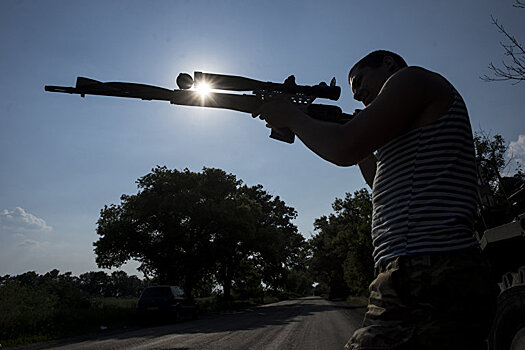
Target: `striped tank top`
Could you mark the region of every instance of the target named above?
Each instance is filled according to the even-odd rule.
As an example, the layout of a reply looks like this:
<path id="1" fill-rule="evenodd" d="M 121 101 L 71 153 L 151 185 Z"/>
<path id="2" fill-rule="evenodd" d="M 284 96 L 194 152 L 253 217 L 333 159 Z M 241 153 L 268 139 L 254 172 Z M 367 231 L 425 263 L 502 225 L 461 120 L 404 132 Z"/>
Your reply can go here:
<path id="1" fill-rule="evenodd" d="M 467 110 L 463 100 L 457 91 L 451 86 L 454 96 L 453 104 L 445 114 L 433 122 L 408 132 L 396 138 L 378 150 L 376 175 L 374 181 L 372 199 L 373 203 L 372 236 L 374 250 L 373 254 L 376 267 L 382 262 L 398 256 L 437 253 L 477 247 L 478 243 L 473 234 L 473 221 L 476 205 L 476 188 L 477 178 L 474 154 L 473 137 Z"/>

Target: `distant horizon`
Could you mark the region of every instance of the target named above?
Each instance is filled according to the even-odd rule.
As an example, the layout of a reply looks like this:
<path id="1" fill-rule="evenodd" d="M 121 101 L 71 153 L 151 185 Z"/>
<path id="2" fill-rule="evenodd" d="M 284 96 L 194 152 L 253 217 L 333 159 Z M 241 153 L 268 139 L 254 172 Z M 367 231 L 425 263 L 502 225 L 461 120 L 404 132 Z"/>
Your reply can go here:
<path id="1" fill-rule="evenodd" d="M 59 275 L 65 275 L 63 274 L 71 273 L 71 275 L 75 277 L 79 277 L 84 274 L 92 272 L 102 272 L 106 273 L 106 275 L 110 276 L 113 272 L 117 272 L 121 271 L 125 272 L 128 276 L 135 276 L 139 278 L 141 280 L 146 280 L 148 279 L 143 276 L 142 277 L 135 274 L 130 274 L 127 272 L 123 270 L 119 269 L 114 269 L 110 270 L 106 269 L 100 269 L 96 271 L 90 270 L 92 271 L 87 271 L 77 274 L 75 274 L 70 271 L 60 271 L 61 270 L 56 268 L 45 272 L 38 272 L 34 270 L 29 270 L 21 273 L 13 274 L 5 274 L 1 275 L 0 273 L 0 278 L 10 276 L 10 277 L 14 277 L 23 275 L 27 273 L 35 272 L 38 276 L 43 276 L 55 270 L 59 272 Z"/>

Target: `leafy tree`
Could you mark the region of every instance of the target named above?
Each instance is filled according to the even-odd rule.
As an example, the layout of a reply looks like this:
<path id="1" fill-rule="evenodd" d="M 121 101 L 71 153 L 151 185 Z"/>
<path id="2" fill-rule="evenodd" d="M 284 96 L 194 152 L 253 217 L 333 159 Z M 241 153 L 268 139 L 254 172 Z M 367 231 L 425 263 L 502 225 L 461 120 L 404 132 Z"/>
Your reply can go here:
<path id="1" fill-rule="evenodd" d="M 79 279 L 68 272 L 62 275 L 56 268 L 43 275 L 31 271 L 15 276 L 5 276 L 1 278 L 0 291 L 0 340 L 9 342 L 20 337 L 27 339 L 36 339 L 47 336 L 58 336 L 75 327 L 81 316 L 90 306 L 89 296 L 80 290 Z"/>
<path id="2" fill-rule="evenodd" d="M 262 186 L 258 185 L 250 188 L 245 187 L 244 190 L 246 194 L 260 205 L 260 214 L 257 220 L 256 230 L 258 238 L 254 242 L 256 245 L 252 255 L 256 266 L 260 269 L 262 277 L 262 281 L 267 287 L 275 292 L 285 287 L 288 271 L 296 266 L 300 262 L 299 257 L 304 246 L 304 237 L 298 233 L 297 228 L 291 221 L 297 216 L 296 212 L 293 208 L 286 206 L 284 202 L 278 196 L 274 198 L 262 189 Z"/>
<path id="3" fill-rule="evenodd" d="M 147 276 L 154 277 L 159 283 L 182 284 L 190 296 L 193 290 L 209 289 L 210 280 L 214 279 L 222 286 L 225 297 L 229 298 L 232 286 L 243 262 L 248 257 L 262 256 L 264 261 L 260 266 L 264 269 L 273 264 L 282 268 L 294 251 L 293 246 L 300 236 L 291 221 L 296 215 L 294 209 L 286 206 L 278 197 L 274 198 L 263 190 L 261 185 L 251 187 L 245 186 L 233 175 L 218 169 L 204 168 L 202 173 L 191 172 L 187 169 L 181 171 L 158 167 L 137 181 L 139 192 L 135 195 L 122 195 L 120 205 L 105 206 L 98 221 L 97 233 L 101 236 L 94 244 L 97 264 L 101 267 L 118 267 L 130 259 L 135 259 L 141 263 L 139 269 Z M 270 280 L 263 273 L 263 280 Z"/>
<path id="4" fill-rule="evenodd" d="M 137 180 L 139 191 L 137 195 L 122 195 L 120 205 L 105 206 L 98 222 L 97 233 L 102 237 L 94 244 L 97 264 L 102 267 L 120 266 L 130 259 L 135 259 L 142 263 L 139 269 L 148 276 L 155 277 L 160 283 L 179 284 L 184 286 L 187 293 L 191 293 L 197 282 L 209 268 L 210 261 L 211 245 L 221 224 L 221 202 L 230 195 L 237 185 L 235 178 L 224 173 L 213 169 L 205 169 L 202 174 L 193 173 L 186 169 L 182 172 L 169 170 L 165 167 L 156 167 L 152 172 Z"/>
<path id="5" fill-rule="evenodd" d="M 309 268 L 310 260 L 312 256 L 311 248 L 309 242 L 303 240 L 300 249 L 295 259 L 295 263 L 288 269 L 285 284 L 285 290 L 295 296 L 301 296 L 312 295 L 314 290 L 313 286 L 314 284 L 314 279 Z"/>
<path id="6" fill-rule="evenodd" d="M 521 187 L 525 181 L 525 175 L 521 169 L 521 165 L 516 169 L 514 175 L 510 176 L 502 176 L 509 163 L 505 159 L 505 157 L 508 147 L 503 137 L 497 134 L 492 137 L 483 131 L 475 132 L 474 140 L 476 159 L 478 169 L 479 185 L 479 194 L 480 198 L 478 218 L 476 225 L 476 230 L 481 233 L 487 228 L 493 227 L 509 221 L 513 219 L 517 213 L 511 202 L 507 199 Z M 516 198 L 512 201 L 518 205 L 523 205 L 523 191 L 520 197 Z"/>
<path id="7" fill-rule="evenodd" d="M 13 278 L 6 278 L 0 289 L 0 329 L 0 339 L 5 340 L 16 338 L 26 333 L 37 335 L 44 333 L 49 326 L 53 324 L 54 320 L 53 316 L 57 308 L 60 304 L 57 296 L 53 294 L 49 294 L 45 289 L 39 288 L 23 283 L 18 282 Z"/>
<path id="8" fill-rule="evenodd" d="M 300 268 L 294 268 L 289 270 L 287 275 L 286 284 L 285 290 L 290 293 L 294 296 L 303 296 L 312 295 L 314 290 L 313 285 L 314 281 L 310 273 L 306 269 Z"/>
<path id="9" fill-rule="evenodd" d="M 304 242 L 303 236 L 298 233 L 295 225 L 291 222 L 296 216 L 296 211 L 292 208 L 287 206 L 278 196 L 274 197 L 266 192 L 260 184 L 252 187 L 242 186 L 238 188 L 237 205 L 242 211 L 237 210 L 236 219 L 231 226 L 223 226 L 216 236 L 213 242 L 213 256 L 216 264 L 215 276 L 222 286 L 225 298 L 229 300 L 231 291 L 234 284 L 244 297 L 249 291 L 259 295 L 262 290 L 262 283 L 274 291 L 284 287 L 288 269 L 293 266 Z M 223 216 L 236 212 L 232 206 Z M 239 216 L 243 216 L 243 221 L 239 221 Z"/>
<path id="10" fill-rule="evenodd" d="M 15 276 L 0 276 L 0 342 L 5 345 L 18 345 L 22 342 L 34 341 L 69 336 L 101 325 L 124 320 L 129 321 L 131 316 L 135 311 L 134 307 L 128 308 L 107 305 L 93 297 L 130 295 L 130 286 L 136 296 L 136 282 L 143 283 L 135 276 L 127 276 L 126 272 L 116 271 L 109 276 L 103 271 L 86 273 L 79 277 L 73 276 L 71 272 L 62 273 L 55 269 L 42 275 L 32 271 Z"/>
<path id="11" fill-rule="evenodd" d="M 330 223 L 326 217 L 321 217 L 315 221 L 314 227 L 319 233 L 313 236 L 309 242 L 312 248 L 313 254 L 310 264 L 310 270 L 315 279 L 321 283 L 328 286 L 330 299 L 335 296 L 344 296 L 348 295 L 349 291 L 344 280 L 343 264 L 347 254 L 347 243 L 344 241 L 347 235 L 346 232 L 338 232 L 336 225 Z"/>
<path id="12" fill-rule="evenodd" d="M 501 175 L 500 175 L 507 165 L 505 158 L 505 154 L 507 150 L 507 146 L 504 139 L 501 135 L 497 134 L 492 137 L 483 131 L 475 132 L 474 141 L 476 160 L 478 167 L 478 175 L 485 181 L 492 191 L 496 191 L 499 185 Z"/>
<path id="13" fill-rule="evenodd" d="M 104 297 L 111 296 L 111 278 L 103 271 L 99 271 L 95 272 L 91 271 L 80 275 L 79 278 L 80 286 L 81 290 L 87 293 L 92 296 L 100 297 Z"/>
<path id="14" fill-rule="evenodd" d="M 113 271 L 110 278 L 111 282 L 110 288 L 109 286 L 111 296 L 115 297 L 130 296 L 139 296 L 140 292 L 143 287 L 142 281 L 136 276 L 128 276 L 127 272 L 121 271 Z"/>
<path id="15" fill-rule="evenodd" d="M 17 281 L 20 285 L 25 286 L 37 286 L 41 284 L 42 284 L 42 278 L 34 271 L 29 271 L 22 274 L 15 276 L 13 279 Z"/>
<path id="16" fill-rule="evenodd" d="M 521 182 L 525 180 L 525 175 L 519 163 L 516 169 L 511 172 L 515 173 L 511 176 L 504 176 L 509 163 L 505 158 L 508 148 L 508 146 L 502 136 L 498 134 L 491 136 L 483 131 L 475 132 L 474 140 L 476 159 L 478 166 L 478 174 L 481 184 L 487 186 L 493 196 L 500 197 L 504 197 L 511 194 Z"/>
<path id="17" fill-rule="evenodd" d="M 244 259 L 254 253 L 257 249 L 258 242 L 263 238 L 259 229 L 260 223 L 260 218 L 267 214 L 262 212 L 262 204 L 257 201 L 257 198 L 251 198 L 249 188 L 245 186 L 238 186 L 242 183 L 239 180 L 230 190 L 230 195 L 216 204 L 217 210 L 208 218 L 217 222 L 214 232 L 211 238 L 211 252 L 210 257 L 214 263 L 214 268 L 213 272 L 216 279 L 222 286 L 225 299 L 230 299 L 232 286 L 240 271 L 240 267 Z"/>
<path id="18" fill-rule="evenodd" d="M 370 193 L 365 189 L 361 189 L 353 194 L 347 193 L 344 199 L 337 198 L 332 205 L 334 212 L 327 217 L 323 216 L 315 221 L 314 226 L 317 233 L 310 241 L 312 252 L 310 267 L 313 274 L 319 282 L 327 285 L 330 289 L 330 297 L 343 297 L 351 293 L 356 295 L 365 294 L 369 284 L 373 277 L 373 271 L 372 248 L 370 231 L 371 225 L 372 206 Z"/>
<path id="19" fill-rule="evenodd" d="M 244 300 L 252 298 L 264 298 L 264 292 L 262 282 L 262 273 L 253 256 L 243 258 L 238 268 L 238 272 L 234 281 L 232 288 L 232 294 L 236 296 L 239 300 Z"/>

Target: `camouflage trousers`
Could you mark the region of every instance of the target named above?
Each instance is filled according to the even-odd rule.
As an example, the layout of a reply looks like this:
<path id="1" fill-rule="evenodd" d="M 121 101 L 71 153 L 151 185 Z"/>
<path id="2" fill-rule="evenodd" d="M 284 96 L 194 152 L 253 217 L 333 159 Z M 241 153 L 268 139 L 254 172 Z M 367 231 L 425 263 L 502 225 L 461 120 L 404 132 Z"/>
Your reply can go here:
<path id="1" fill-rule="evenodd" d="M 486 342 L 495 308 L 495 290 L 496 284 L 491 281 L 488 265 L 477 250 L 469 250 L 444 254 L 413 256 L 402 256 L 380 265 L 376 272 L 378 277 L 369 285 L 370 296 L 362 327 L 356 331 L 344 348 L 350 350 L 379 349 L 445 349 L 449 350 L 460 349 L 487 349 Z"/>

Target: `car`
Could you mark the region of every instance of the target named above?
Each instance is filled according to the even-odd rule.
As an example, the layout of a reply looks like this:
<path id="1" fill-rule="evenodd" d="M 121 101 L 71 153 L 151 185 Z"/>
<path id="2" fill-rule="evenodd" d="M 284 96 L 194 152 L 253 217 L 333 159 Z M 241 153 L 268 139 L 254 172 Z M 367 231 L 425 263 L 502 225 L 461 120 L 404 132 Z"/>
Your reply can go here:
<path id="1" fill-rule="evenodd" d="M 198 318 L 198 313 L 199 309 L 196 301 L 186 295 L 181 287 L 177 286 L 163 285 L 159 285 L 157 286 L 151 286 L 144 289 L 138 301 L 138 307 L 139 315 L 146 317 L 157 317 L 162 319 L 166 318 L 171 320 L 178 321 L 184 318 L 190 318 L 194 319 Z"/>

